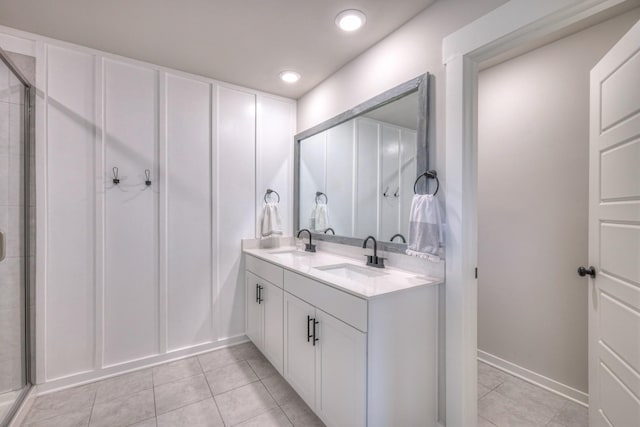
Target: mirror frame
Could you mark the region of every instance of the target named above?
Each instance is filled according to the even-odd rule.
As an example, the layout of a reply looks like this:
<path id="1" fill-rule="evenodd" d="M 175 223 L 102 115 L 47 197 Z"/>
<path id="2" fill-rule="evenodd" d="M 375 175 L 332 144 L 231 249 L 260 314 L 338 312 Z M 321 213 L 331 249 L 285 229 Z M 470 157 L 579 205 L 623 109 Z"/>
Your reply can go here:
<path id="1" fill-rule="evenodd" d="M 426 73 L 388 90 L 338 115 L 295 135 L 294 142 L 294 233 L 299 232 L 300 220 L 299 187 L 300 161 L 300 143 L 305 139 L 334 127 L 418 91 L 417 140 L 416 177 L 428 169 L 429 143 L 429 110 L 430 97 L 429 90 L 431 75 Z M 361 246 L 364 238 L 335 235 L 312 232 L 313 239 L 352 246 Z M 394 243 L 382 241 L 378 241 L 378 250 L 397 253 L 404 253 L 407 245 L 403 243 Z"/>

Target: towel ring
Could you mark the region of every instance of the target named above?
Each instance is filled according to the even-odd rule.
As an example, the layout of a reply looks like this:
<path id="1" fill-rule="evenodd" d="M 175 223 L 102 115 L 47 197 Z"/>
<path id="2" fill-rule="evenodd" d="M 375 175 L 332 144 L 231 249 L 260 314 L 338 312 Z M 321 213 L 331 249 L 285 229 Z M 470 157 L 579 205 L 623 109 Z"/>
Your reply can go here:
<path id="1" fill-rule="evenodd" d="M 419 181 L 422 177 L 424 177 L 428 179 L 435 179 L 436 181 L 436 188 L 433 194 L 434 197 L 437 193 L 439 189 L 439 180 L 437 176 L 437 172 L 434 170 L 430 170 L 432 171 L 427 171 L 419 176 L 417 178 L 414 184 L 414 194 L 418 194 L 417 189 L 417 185 Z"/>
<path id="2" fill-rule="evenodd" d="M 315 199 L 316 205 L 318 202 L 320 197 L 324 196 L 325 200 L 325 204 L 328 204 L 328 197 L 325 193 L 321 192 L 316 192 L 316 196 Z"/>
<path id="3" fill-rule="evenodd" d="M 267 189 L 265 194 L 264 197 L 264 202 L 267 203 L 268 203 L 268 196 L 272 194 L 274 192 L 277 197 L 277 203 L 281 202 L 280 201 L 280 196 L 278 192 L 274 190 L 270 189 Z"/>

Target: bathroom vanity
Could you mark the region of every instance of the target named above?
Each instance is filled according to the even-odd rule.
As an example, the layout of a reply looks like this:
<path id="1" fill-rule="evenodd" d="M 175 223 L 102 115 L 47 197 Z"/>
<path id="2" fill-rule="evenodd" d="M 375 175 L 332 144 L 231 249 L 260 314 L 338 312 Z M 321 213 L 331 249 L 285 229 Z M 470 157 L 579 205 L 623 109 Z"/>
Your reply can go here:
<path id="1" fill-rule="evenodd" d="M 246 290 L 246 334 L 302 398 L 328 426 L 435 426 L 437 418 L 437 373 L 438 305 L 437 296 L 439 280 L 392 268 L 379 269 L 365 266 L 365 261 L 326 252 L 309 253 L 290 247 L 271 249 L 250 249 L 245 246 Z"/>

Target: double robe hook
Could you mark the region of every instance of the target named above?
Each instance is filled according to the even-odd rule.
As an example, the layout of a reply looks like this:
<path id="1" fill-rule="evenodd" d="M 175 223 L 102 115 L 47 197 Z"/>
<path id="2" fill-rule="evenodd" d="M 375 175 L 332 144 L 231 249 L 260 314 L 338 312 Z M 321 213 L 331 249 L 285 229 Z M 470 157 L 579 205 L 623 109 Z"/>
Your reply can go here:
<path id="1" fill-rule="evenodd" d="M 119 175 L 119 171 L 118 167 L 113 167 L 112 170 L 113 175 L 112 182 L 117 186 L 120 182 Z M 145 175 L 145 180 L 144 182 L 146 186 L 151 186 L 152 183 L 151 178 L 151 173 L 149 169 L 145 169 L 144 173 Z"/>

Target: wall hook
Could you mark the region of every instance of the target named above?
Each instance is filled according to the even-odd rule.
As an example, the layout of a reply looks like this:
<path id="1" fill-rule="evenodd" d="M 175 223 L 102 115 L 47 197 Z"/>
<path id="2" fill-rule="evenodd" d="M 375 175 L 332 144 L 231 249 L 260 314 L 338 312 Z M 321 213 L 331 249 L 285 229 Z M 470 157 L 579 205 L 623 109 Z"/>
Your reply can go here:
<path id="1" fill-rule="evenodd" d="M 113 167 L 112 169 L 113 175 L 113 180 L 112 178 L 113 183 L 117 185 L 118 184 L 120 183 L 120 179 L 118 177 L 118 173 L 119 171 L 117 167 Z"/>
<path id="2" fill-rule="evenodd" d="M 152 183 L 150 179 L 150 171 L 149 169 L 145 169 L 145 185 L 147 186 L 151 186 Z"/>

